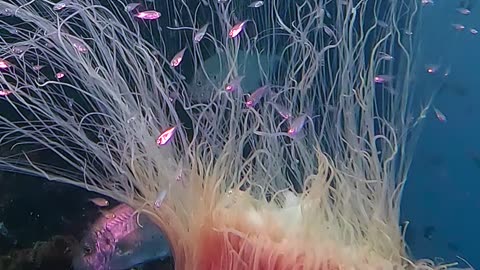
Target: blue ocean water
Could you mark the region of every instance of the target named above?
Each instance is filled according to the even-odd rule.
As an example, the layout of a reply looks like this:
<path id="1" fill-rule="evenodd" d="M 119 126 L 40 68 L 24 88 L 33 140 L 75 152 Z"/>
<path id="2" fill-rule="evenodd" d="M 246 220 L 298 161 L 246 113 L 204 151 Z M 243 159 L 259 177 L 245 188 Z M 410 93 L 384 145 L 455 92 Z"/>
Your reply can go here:
<path id="1" fill-rule="evenodd" d="M 432 5 L 424 6 L 422 10 L 422 28 L 418 29 L 421 42 L 421 49 L 418 55 L 418 65 L 423 69 L 418 78 L 418 91 L 440 90 L 433 104 L 435 108 L 444 114 L 447 120 L 442 122 L 437 117 L 433 109 L 429 113 L 416 150 L 403 200 L 402 220 L 410 222 L 408 232 L 410 247 L 416 258 L 440 257 L 447 261 L 458 261 L 457 255 L 463 257 L 475 268 L 480 267 L 480 254 L 478 250 L 480 221 L 480 130 L 478 126 L 480 114 L 480 77 L 478 73 L 480 65 L 480 36 L 474 31 L 480 28 L 480 8 L 477 1 L 437 1 Z M 427 72 L 428 65 L 434 65 L 440 74 L 431 74 Z M 467 15 L 463 8 L 467 8 L 471 13 Z"/>

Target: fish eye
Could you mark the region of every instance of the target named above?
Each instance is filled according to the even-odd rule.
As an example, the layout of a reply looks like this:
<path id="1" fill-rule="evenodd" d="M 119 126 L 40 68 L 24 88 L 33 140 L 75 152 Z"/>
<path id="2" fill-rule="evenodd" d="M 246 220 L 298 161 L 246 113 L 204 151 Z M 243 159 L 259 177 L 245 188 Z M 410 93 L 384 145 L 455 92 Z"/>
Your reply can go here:
<path id="1" fill-rule="evenodd" d="M 92 253 L 92 248 L 88 246 L 83 246 L 83 250 L 84 256 L 88 255 Z"/>

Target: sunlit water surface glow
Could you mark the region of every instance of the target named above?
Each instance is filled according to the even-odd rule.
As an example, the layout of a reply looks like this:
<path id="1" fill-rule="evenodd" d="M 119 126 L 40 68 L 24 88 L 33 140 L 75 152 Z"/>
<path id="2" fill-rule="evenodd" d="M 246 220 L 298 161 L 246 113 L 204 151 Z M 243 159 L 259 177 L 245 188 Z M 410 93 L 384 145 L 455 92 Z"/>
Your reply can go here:
<path id="1" fill-rule="evenodd" d="M 434 93 L 427 93 L 414 103 L 412 73 L 416 48 L 413 35 L 420 9 L 418 1 L 317 1 L 265 1 L 263 6 L 255 8 L 242 1 L 173 1 L 149 2 L 128 12 L 125 4 L 79 0 L 62 2 L 65 6 L 45 1 L 0 1 L 0 9 L 7 17 L 1 21 L 0 63 L 5 113 L 1 117 L 1 169 L 19 171 L 86 188 L 128 204 L 151 216 L 169 238 L 177 269 L 354 269 L 435 268 L 429 260 L 416 261 L 407 254 L 399 225 L 399 204 L 420 123 Z M 256 85 L 263 91 L 255 91 L 242 84 L 234 91 L 225 91 L 225 87 L 241 77 L 252 87 Z M 209 23 L 202 41 L 194 42 L 196 32 Z M 232 28 L 243 22 L 238 35 L 228 37 Z M 222 56 L 216 65 L 207 65 L 214 55 Z M 142 10 L 154 20 L 140 19 Z M 249 58 L 243 65 L 239 56 Z M 202 98 L 192 98 L 199 90 Z"/>

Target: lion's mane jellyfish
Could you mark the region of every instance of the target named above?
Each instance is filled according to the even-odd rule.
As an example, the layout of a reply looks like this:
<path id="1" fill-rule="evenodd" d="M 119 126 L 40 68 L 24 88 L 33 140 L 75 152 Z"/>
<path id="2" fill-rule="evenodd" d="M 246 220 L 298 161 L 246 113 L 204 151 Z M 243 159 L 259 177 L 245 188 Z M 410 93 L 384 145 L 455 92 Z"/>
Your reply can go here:
<path id="1" fill-rule="evenodd" d="M 422 117 L 413 94 L 412 70 L 417 46 L 414 33 L 419 1 L 409 0 L 378 1 L 374 0 L 275 0 L 252 3 L 243 1 L 183 0 L 147 1 L 141 4 L 118 1 L 77 0 L 56 2 L 8 0 L 1 2 L 0 76 L 2 113 L 0 117 L 0 168 L 25 173 L 95 191 L 129 205 L 142 215 L 149 215 L 168 237 L 177 270 L 253 270 L 310 269 L 314 270 L 435 268 L 428 260 L 414 262 L 407 253 L 399 223 L 400 201 Z M 391 79 L 378 82 L 378 77 Z"/>

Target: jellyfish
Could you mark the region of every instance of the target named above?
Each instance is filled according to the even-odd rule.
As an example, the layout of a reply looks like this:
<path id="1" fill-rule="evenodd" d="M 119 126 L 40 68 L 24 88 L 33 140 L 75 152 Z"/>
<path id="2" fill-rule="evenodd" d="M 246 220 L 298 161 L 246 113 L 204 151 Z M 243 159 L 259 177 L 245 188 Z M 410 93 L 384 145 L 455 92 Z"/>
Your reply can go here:
<path id="1" fill-rule="evenodd" d="M 0 20 L 0 29 L 11 34 L 0 39 L 2 111 L 0 118 L 0 169 L 24 173 L 86 189 L 120 201 L 135 209 L 138 215 L 147 215 L 164 233 L 171 247 L 176 270 L 365 269 L 434 269 L 428 260 L 415 261 L 407 251 L 399 220 L 400 201 L 422 117 L 417 112 L 412 78 L 417 41 L 399 29 L 413 29 L 418 22 L 418 0 L 372 1 L 272 0 L 255 9 L 242 1 L 160 1 L 133 8 L 122 1 L 102 1 L 87 0 L 63 1 L 61 7 L 51 1 L 0 1 L 0 9 L 9 13 Z M 222 55 L 222 80 L 212 85 L 209 99 L 197 102 L 190 96 L 193 77 L 209 75 L 205 62 L 213 55 Z M 262 89 L 246 92 L 224 90 L 224 85 L 242 76 L 248 83 L 249 71 L 239 71 L 239 54 L 258 55 L 246 61 L 258 61 L 258 74 L 252 75 Z M 388 85 L 393 91 L 383 91 L 375 81 L 377 74 L 396 77 Z M 264 70 L 261 57 L 273 57 L 283 64 L 282 68 Z M 155 12 L 157 18 L 145 21 L 135 14 L 145 11 Z M 207 23 L 208 27 L 200 42 L 194 35 Z M 170 65 L 172 58 L 182 50 L 182 60 Z M 228 34 L 240 22 L 243 26 L 235 36 Z M 279 107 L 287 109 L 291 118 L 279 115 Z M 384 54 L 391 55 L 395 61 L 381 61 Z"/>

